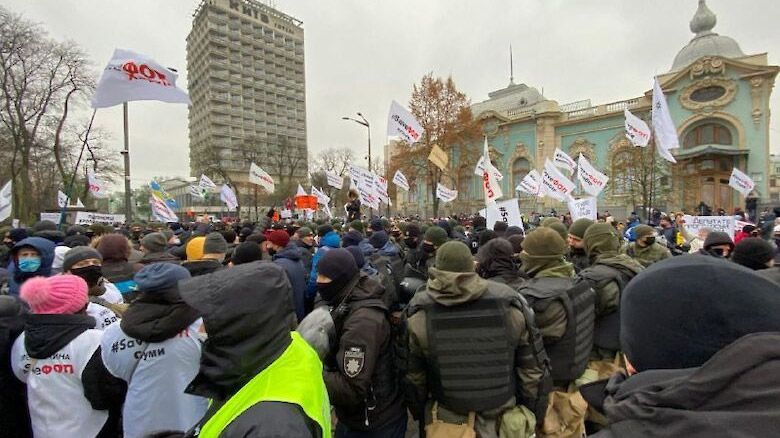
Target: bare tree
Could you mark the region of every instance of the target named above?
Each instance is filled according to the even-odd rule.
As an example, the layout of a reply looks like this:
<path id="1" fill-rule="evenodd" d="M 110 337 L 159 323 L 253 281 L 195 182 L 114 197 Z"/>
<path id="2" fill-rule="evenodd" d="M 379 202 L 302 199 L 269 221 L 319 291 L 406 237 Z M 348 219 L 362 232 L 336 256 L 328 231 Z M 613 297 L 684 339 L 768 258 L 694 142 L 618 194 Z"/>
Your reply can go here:
<path id="1" fill-rule="evenodd" d="M 628 195 L 634 202 L 634 209 L 640 206 L 644 209 L 654 207 L 665 201 L 670 192 L 669 181 L 669 167 L 667 161 L 654 156 L 655 152 L 655 147 L 623 147 L 615 152 L 611 165 L 611 183 L 613 195 Z"/>

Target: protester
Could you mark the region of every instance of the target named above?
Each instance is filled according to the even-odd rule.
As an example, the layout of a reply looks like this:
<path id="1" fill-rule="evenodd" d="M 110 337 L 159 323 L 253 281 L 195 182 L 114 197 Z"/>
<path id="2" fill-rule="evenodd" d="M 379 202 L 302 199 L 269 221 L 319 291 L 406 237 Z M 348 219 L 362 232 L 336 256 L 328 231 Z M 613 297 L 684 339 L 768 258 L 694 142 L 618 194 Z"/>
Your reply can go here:
<path id="1" fill-rule="evenodd" d="M 28 317 L 24 331 L 14 342 L 11 359 L 11 364 L 16 377 L 27 384 L 28 405 L 34 437 L 102 437 L 117 436 L 119 432 L 119 411 L 125 395 L 126 385 L 109 374 L 102 361 L 100 343 L 103 331 L 93 329 L 96 321 L 85 313 L 88 302 L 88 287 L 85 281 L 77 276 L 65 274 L 47 278 L 39 277 L 30 279 L 22 285 L 20 297 L 31 306 L 32 314 Z"/>
<path id="2" fill-rule="evenodd" d="M 347 214 L 346 222 L 351 222 L 360 219 L 360 211 L 361 203 L 358 194 L 356 190 L 350 189 L 348 194 L 349 202 L 345 206 Z"/>
<path id="3" fill-rule="evenodd" d="M 311 271 L 312 259 L 316 248 L 312 229 L 304 226 L 300 228 L 295 232 L 293 241 L 302 249 L 301 254 L 301 259 L 307 273 Z"/>
<path id="4" fill-rule="evenodd" d="M 447 242 L 447 235 L 445 230 L 437 226 L 431 226 L 425 231 L 418 255 L 414 265 L 407 263 L 404 270 L 404 277 L 416 278 L 427 281 L 429 268 L 433 266 L 436 250 L 442 245 Z"/>
<path id="5" fill-rule="evenodd" d="M 169 430 L 186 431 L 201 419 L 207 408 L 208 399 L 183 393 L 198 371 L 201 346 L 198 331 L 202 323 L 199 319 L 198 312 L 183 301 L 178 290 L 178 281 L 190 278 L 189 272 L 183 267 L 169 263 L 156 263 L 147 265 L 133 277 L 138 285 L 138 296 L 125 313 L 120 323 L 107 328 L 101 342 L 102 359 L 108 371 L 129 384 L 122 414 L 124 438 L 142 438 L 151 433 Z"/>
<path id="6" fill-rule="evenodd" d="M 506 239 L 493 239 L 479 249 L 476 258 L 477 265 L 476 270 L 480 277 L 508 285 L 508 286 L 517 291 L 524 283 L 527 276 L 524 272 L 519 271 L 513 257 L 513 249 L 511 244 Z"/>
<path id="7" fill-rule="evenodd" d="M 283 267 L 287 275 L 292 287 L 292 296 L 297 317 L 299 322 L 305 317 L 305 299 L 304 299 L 307 283 L 307 273 L 304 269 L 300 254 L 303 250 L 289 240 L 289 235 L 286 231 L 280 230 L 276 230 L 271 233 L 268 238 L 269 246 L 269 253 L 273 257 L 273 262 Z"/>
<path id="8" fill-rule="evenodd" d="M 89 303 L 87 307 L 87 314 L 95 319 L 96 323 L 95 328 L 102 329 L 116 322 L 126 309 L 121 293 L 114 285 L 106 281 L 102 274 L 102 256 L 95 249 L 88 247 L 76 247 L 66 253 L 63 263 L 64 272 L 80 277 L 85 280 L 88 286 Z"/>
<path id="9" fill-rule="evenodd" d="M 656 230 L 647 225 L 640 225 L 635 228 L 636 241 L 630 244 L 626 253 L 644 267 L 647 267 L 656 262 L 672 256 L 671 251 L 656 241 Z"/>
<path id="10" fill-rule="evenodd" d="M 190 273 L 194 277 L 211 273 L 223 268 L 223 263 L 227 250 L 227 243 L 221 234 L 217 232 L 212 232 L 204 237 L 195 237 L 188 242 L 186 250 L 187 257 L 187 261 L 182 264 Z"/>
<path id="11" fill-rule="evenodd" d="M 734 249 L 734 244 L 731 238 L 727 233 L 716 231 L 711 231 L 707 236 L 704 242 L 701 250 L 699 250 L 699 254 L 715 256 L 716 257 L 729 258 Z"/>
<path id="12" fill-rule="evenodd" d="M 184 281 L 178 286 L 183 299 L 200 313 L 208 333 L 208 340 L 203 344 L 199 371 L 185 392 L 212 400 L 206 415 L 185 435 L 208 437 L 255 437 L 259 438 L 288 437 L 316 438 L 330 436 L 330 409 L 327 392 L 323 379 L 323 367 L 317 354 L 295 331 L 296 321 L 289 283 L 283 269 L 276 264 L 265 262 L 252 262 Z"/>
<path id="13" fill-rule="evenodd" d="M 319 259 L 332 249 L 340 248 L 340 238 L 331 225 L 322 225 L 317 229 L 318 238 L 320 239 L 319 246 L 312 260 L 312 267 L 309 275 L 306 296 L 306 309 L 311 310 L 317 290 L 316 281 L 317 276 Z"/>
<path id="14" fill-rule="evenodd" d="M 174 263 L 178 264 L 180 262 L 179 258 L 169 253 L 168 239 L 163 232 L 153 232 L 155 233 L 150 233 L 143 237 L 140 242 L 140 250 L 144 253 L 139 263 L 143 265 L 154 263 L 163 262 Z"/>
<path id="15" fill-rule="evenodd" d="M 578 273 L 589 266 L 589 257 L 584 247 L 583 236 L 588 227 L 594 223 L 591 219 L 585 218 L 580 218 L 573 222 L 568 230 L 567 241 L 569 246 L 568 257 L 569 261 L 573 264 L 576 273 Z"/>
<path id="16" fill-rule="evenodd" d="M 262 251 L 257 243 L 250 241 L 246 241 L 237 245 L 234 249 L 230 264 L 234 266 L 255 261 L 258 261 L 262 259 Z"/>
<path id="17" fill-rule="evenodd" d="M 20 286 L 29 279 L 38 276 L 47 277 L 52 274 L 51 269 L 53 261 L 55 244 L 47 239 L 39 237 L 29 237 L 16 243 L 11 251 L 11 263 L 9 266 L 8 293 L 12 295 L 19 295 Z"/>
<path id="18" fill-rule="evenodd" d="M 27 397 L 24 383 L 17 379 L 12 368 L 11 353 L 15 341 L 23 331 L 26 319 L 29 311 L 27 305 L 17 297 L 0 295 L 0 389 L 0 429 L 7 438 L 32 438 L 29 412 L 27 406 Z"/>
<path id="19" fill-rule="evenodd" d="M 130 263 L 129 260 L 131 249 L 128 239 L 122 235 L 118 234 L 108 234 L 101 237 L 97 244 L 96 248 L 102 257 L 102 275 L 109 281 L 114 284 L 123 296 L 126 301 L 131 301 L 136 287 L 133 277 L 143 266 L 139 264 Z"/>
<path id="20" fill-rule="evenodd" d="M 762 238 L 758 237 L 749 237 L 740 241 L 734 248 L 732 255 L 731 260 L 736 263 L 756 271 L 772 268 L 774 265 L 774 248 Z"/>
<path id="21" fill-rule="evenodd" d="M 476 254 L 479 248 L 480 236 L 482 232 L 486 230 L 486 219 L 480 216 L 476 216 L 472 221 L 472 230 L 470 242 L 470 247 L 472 254 Z"/>

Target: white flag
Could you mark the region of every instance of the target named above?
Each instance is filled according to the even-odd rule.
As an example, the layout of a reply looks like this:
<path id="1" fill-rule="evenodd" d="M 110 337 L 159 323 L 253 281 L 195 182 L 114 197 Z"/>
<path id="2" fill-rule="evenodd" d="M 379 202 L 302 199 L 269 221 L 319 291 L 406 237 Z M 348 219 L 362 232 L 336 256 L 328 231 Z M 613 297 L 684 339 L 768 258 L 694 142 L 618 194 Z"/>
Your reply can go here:
<path id="1" fill-rule="evenodd" d="M 238 205 L 237 197 L 234 192 L 227 184 L 223 184 L 220 193 L 220 200 L 226 204 L 229 209 L 235 209 Z"/>
<path id="2" fill-rule="evenodd" d="M 260 186 L 270 193 L 274 193 L 275 185 L 273 180 L 271 176 L 261 168 L 252 162 L 250 165 L 249 176 L 249 182 Z"/>
<path id="3" fill-rule="evenodd" d="M 516 188 L 516 190 L 530 194 L 536 196 L 543 196 L 543 192 L 541 190 L 541 177 L 538 171 L 534 169 L 527 174 Z"/>
<path id="4" fill-rule="evenodd" d="M 299 183 L 298 186 L 297 191 L 295 196 L 306 196 L 308 195 Z"/>
<path id="5" fill-rule="evenodd" d="M 374 187 L 374 191 L 381 202 L 387 205 L 390 203 L 390 200 L 387 187 L 387 179 L 374 173 L 373 177 Z"/>
<path id="6" fill-rule="evenodd" d="M 729 181 L 729 185 L 733 188 L 738 191 L 744 196 L 748 196 L 749 193 L 754 189 L 755 185 L 754 181 L 746 174 L 735 167 L 732 171 Z"/>
<path id="7" fill-rule="evenodd" d="M 340 189 L 342 188 L 343 184 L 343 178 L 340 176 L 334 171 L 326 171 L 326 174 L 328 185 L 335 188 Z"/>
<path id="8" fill-rule="evenodd" d="M 436 197 L 445 202 L 451 202 L 457 198 L 458 192 L 457 190 L 453 190 L 448 188 L 440 183 L 437 184 Z"/>
<path id="9" fill-rule="evenodd" d="M 152 194 L 149 199 L 152 214 L 153 218 L 161 222 L 179 222 L 178 218 L 174 211 L 168 206 L 166 202 L 157 196 Z"/>
<path id="10" fill-rule="evenodd" d="M 61 191 L 58 190 L 57 197 L 57 204 L 59 208 L 63 208 L 67 207 L 69 199 L 67 195 Z"/>
<path id="11" fill-rule="evenodd" d="M 12 212 L 12 182 L 10 179 L 0 190 L 0 222 L 5 220 L 11 216 Z"/>
<path id="12" fill-rule="evenodd" d="M 576 200 L 573 199 L 569 200 L 568 205 L 572 221 L 582 218 L 587 218 L 596 221 L 597 219 L 597 197 L 588 197 Z"/>
<path id="13" fill-rule="evenodd" d="M 571 173 L 573 173 L 577 166 L 576 162 L 567 154 L 556 147 L 554 154 L 553 164 L 557 167 L 562 168 L 567 170 Z"/>
<path id="14" fill-rule="evenodd" d="M 75 207 L 80 208 L 86 208 L 80 199 L 81 198 L 77 198 L 77 204 L 76 202 Z"/>
<path id="15" fill-rule="evenodd" d="M 631 113 L 628 109 L 624 109 L 625 123 L 625 132 L 626 136 L 633 145 L 643 147 L 647 146 L 651 135 L 651 131 L 647 124 L 641 119 Z"/>
<path id="16" fill-rule="evenodd" d="M 670 149 L 679 148 L 679 141 L 675 127 L 670 114 L 666 99 L 662 91 L 657 78 L 655 78 L 653 87 L 652 106 L 652 124 L 655 137 L 655 143 L 661 157 L 673 163 L 677 163 L 675 159 L 671 154 Z"/>
<path id="17" fill-rule="evenodd" d="M 93 197 L 98 198 L 105 198 L 108 196 L 106 184 L 97 177 L 91 169 L 87 169 L 87 179 L 89 190 Z"/>
<path id="18" fill-rule="evenodd" d="M 581 153 L 578 162 L 579 164 L 577 176 L 585 191 L 592 196 L 597 196 L 606 187 L 609 177 L 598 171 Z"/>
<path id="19" fill-rule="evenodd" d="M 397 170 L 393 178 L 393 182 L 399 187 L 407 191 L 410 189 L 409 183 L 408 182 L 405 176 L 400 170 Z"/>
<path id="20" fill-rule="evenodd" d="M 474 173 L 481 178 L 483 174 L 485 160 L 484 156 L 480 156 L 479 160 L 476 165 Z M 491 165 L 492 170 L 495 177 L 497 181 L 501 181 L 503 179 L 503 175 L 493 166 Z"/>
<path id="21" fill-rule="evenodd" d="M 216 189 L 216 185 L 209 177 L 204 174 L 202 174 L 199 181 L 199 187 L 200 187 L 204 189 Z"/>
<path id="22" fill-rule="evenodd" d="M 480 215 L 486 219 L 487 227 L 492 230 L 495 223 L 501 220 L 511 226 L 518 226 L 525 232 L 517 198 L 513 198 L 508 200 L 497 202 L 480 211 Z"/>
<path id="23" fill-rule="evenodd" d="M 392 101 L 389 112 L 387 134 L 388 137 L 399 137 L 410 145 L 420 140 L 424 131 L 421 125 L 411 113 L 404 107 L 395 101 Z"/>
<path id="24" fill-rule="evenodd" d="M 542 175 L 541 183 L 542 189 L 545 194 L 561 201 L 568 201 L 576 185 L 572 182 L 558 170 L 554 164 L 549 159 L 546 160 Z"/>
<path id="25" fill-rule="evenodd" d="M 311 188 L 311 194 L 317 197 L 318 204 L 324 205 L 326 206 L 330 203 L 330 198 L 320 190 L 313 186 Z"/>
<path id="26" fill-rule="evenodd" d="M 189 193 L 194 197 L 201 199 L 205 199 L 205 192 L 204 188 L 195 185 L 191 185 L 190 187 L 189 185 Z"/>
<path id="27" fill-rule="evenodd" d="M 102 74 L 91 103 L 93 108 L 100 108 L 109 107 L 125 102 L 139 100 L 156 100 L 171 103 L 177 103 L 192 104 L 186 92 L 176 87 L 177 73 L 170 69 L 164 67 L 149 57 L 132 51 L 121 49 L 115 49 L 111 59 Z"/>
<path id="28" fill-rule="evenodd" d="M 495 169 L 490 161 L 487 137 L 485 137 L 483 151 L 484 168 L 481 176 L 484 195 L 485 204 L 488 205 L 495 203 L 497 199 L 502 197 L 503 195 L 501 188 L 497 181 L 494 173 Z"/>

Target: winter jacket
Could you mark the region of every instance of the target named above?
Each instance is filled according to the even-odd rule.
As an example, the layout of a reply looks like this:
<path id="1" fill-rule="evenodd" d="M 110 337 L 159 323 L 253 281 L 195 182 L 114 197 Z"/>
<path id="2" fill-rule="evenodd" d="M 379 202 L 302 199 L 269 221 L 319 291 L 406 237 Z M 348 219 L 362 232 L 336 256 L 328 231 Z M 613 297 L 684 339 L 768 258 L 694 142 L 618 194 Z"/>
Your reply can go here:
<path id="1" fill-rule="evenodd" d="M 317 265 L 320 258 L 328 251 L 332 248 L 340 248 L 340 236 L 335 231 L 331 231 L 323 237 L 317 250 L 312 259 L 312 266 L 310 271 L 306 293 L 306 297 L 309 299 L 313 299 L 316 294 Z"/>
<path id="2" fill-rule="evenodd" d="M 769 279 L 776 283 L 780 284 L 780 266 L 775 266 L 775 267 L 764 269 L 755 272 L 759 275 Z"/>
<path id="3" fill-rule="evenodd" d="M 182 261 L 179 258 L 168 252 L 159 252 L 157 253 L 147 253 L 142 256 L 138 263 L 145 265 L 154 263 L 163 262 L 178 264 Z"/>
<path id="4" fill-rule="evenodd" d="M 119 409 L 124 399 L 126 388 L 125 383 L 109 374 L 101 359 L 100 343 L 103 331 L 93 329 L 96 321 L 84 314 L 29 315 L 24 331 L 14 343 L 11 360 L 13 370 L 18 379 L 27 384 L 28 402 L 34 435 L 38 437 L 115 437 L 118 432 Z"/>
<path id="5" fill-rule="evenodd" d="M 223 269 L 223 265 L 219 261 L 212 259 L 205 259 L 203 260 L 187 261 L 180 264 L 189 271 L 192 277 L 194 277 L 209 274 L 219 270 Z"/>
<path id="6" fill-rule="evenodd" d="M 346 218 L 347 222 L 352 222 L 352 221 L 360 219 L 360 210 L 361 204 L 358 199 L 350 200 L 346 205 L 346 209 L 348 217 Z"/>
<path id="7" fill-rule="evenodd" d="M 129 383 L 123 411 L 124 436 L 128 438 L 143 437 L 155 431 L 172 430 L 186 431 L 201 419 L 207 408 L 208 400 L 202 397 L 185 394 L 185 389 L 198 372 L 201 347 L 198 331 L 202 323 L 198 318 L 197 312 L 182 301 L 176 288 L 140 293 L 138 297 L 130 306 L 120 324 L 114 324 L 107 328 L 101 342 L 103 362 L 110 373 Z"/>
<path id="8" fill-rule="evenodd" d="M 657 242 L 644 248 L 637 245 L 635 241 L 628 246 L 627 254 L 641 264 L 645 268 L 654 263 L 672 256 L 669 250 L 665 247 Z"/>
<path id="9" fill-rule="evenodd" d="M 90 301 L 87 306 L 86 313 L 95 320 L 95 325 L 93 328 L 100 330 L 104 330 L 104 329 L 118 321 L 119 317 L 109 308 L 100 304 Z"/>
<path id="10" fill-rule="evenodd" d="M 134 274 L 141 270 L 143 265 L 120 260 L 104 260 L 102 267 L 103 277 L 110 282 L 113 283 L 122 294 L 126 301 L 130 301 L 130 299 L 134 294 L 136 287 L 135 281 L 133 280 Z"/>
<path id="11" fill-rule="evenodd" d="M 276 253 L 273 257 L 273 262 L 283 267 L 285 270 L 292 287 L 293 300 L 298 321 L 302 320 L 305 315 L 304 300 L 304 296 L 306 289 L 307 273 L 304 269 L 300 254 L 304 251 L 291 241 L 286 247 Z"/>
<path id="12" fill-rule="evenodd" d="M 11 252 L 11 262 L 9 265 L 9 295 L 19 295 L 21 284 L 28 279 L 37 276 L 42 276 L 47 277 L 52 274 L 51 270 L 54 257 L 55 244 L 50 240 L 40 237 L 28 237 L 15 244 Z M 41 257 L 41 263 L 40 267 L 37 271 L 30 273 L 26 273 L 19 271 L 17 265 L 16 255 L 22 247 L 34 247 Z"/>
<path id="13" fill-rule="evenodd" d="M 347 313 L 334 316 L 337 340 L 325 360 L 324 379 L 331 402 L 340 421 L 351 430 L 367 431 L 376 430 L 398 419 L 406 413 L 403 403 L 401 390 L 396 383 L 393 364 L 390 321 L 387 317 L 387 309 L 382 301 L 383 289 L 379 283 L 360 272 L 345 288 L 342 294 L 343 303 L 348 307 Z M 373 405 L 374 409 L 369 409 L 368 405 Z"/>
<path id="14" fill-rule="evenodd" d="M 26 305 L 18 297 L 6 296 L 0 298 L 0 389 L 0 429 L 7 438 L 25 438 L 32 437 L 32 433 L 25 391 L 25 385 L 15 377 L 11 364 L 11 353 L 14 342 L 23 331 L 25 321 L 28 311 Z"/>
<path id="15" fill-rule="evenodd" d="M 588 267 L 590 263 L 589 257 L 587 253 L 584 249 L 578 248 L 571 248 L 567 258 L 574 266 L 575 272 L 578 273 Z"/>
<path id="16" fill-rule="evenodd" d="M 675 437 L 697 438 L 712 437 L 763 437 L 776 436 L 780 422 L 780 352 L 776 347 L 780 341 L 780 332 L 748 334 L 720 350 L 699 368 L 646 370 L 629 377 L 619 374 L 607 381 L 595 382 L 580 389 L 591 406 L 606 415 L 610 426 L 593 436 L 600 438 L 634 438 Z"/>
<path id="17" fill-rule="evenodd" d="M 295 240 L 294 242 L 301 250 L 301 260 L 307 273 L 311 272 L 312 265 L 312 261 L 315 249 L 313 246 L 308 245 L 301 240 Z"/>

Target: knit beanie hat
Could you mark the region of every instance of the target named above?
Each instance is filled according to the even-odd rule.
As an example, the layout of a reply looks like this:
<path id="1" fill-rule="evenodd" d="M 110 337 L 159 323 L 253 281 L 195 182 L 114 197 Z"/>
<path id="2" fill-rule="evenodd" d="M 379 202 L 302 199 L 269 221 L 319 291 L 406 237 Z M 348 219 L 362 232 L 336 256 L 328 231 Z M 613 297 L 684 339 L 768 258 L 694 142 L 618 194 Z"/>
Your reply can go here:
<path id="1" fill-rule="evenodd" d="M 558 233 L 558 234 L 564 242 L 567 240 L 568 236 L 568 230 L 565 225 L 561 222 L 559 221 L 555 221 L 557 222 L 552 222 L 546 227 L 553 230 Z"/>
<path id="2" fill-rule="evenodd" d="M 358 246 L 363 239 L 363 235 L 356 230 L 352 230 L 343 235 L 342 240 L 342 247 L 346 248 L 353 246 Z"/>
<path id="3" fill-rule="evenodd" d="M 564 256 L 568 246 L 556 231 L 548 227 L 539 227 L 528 234 L 522 242 L 522 251 L 519 256 L 522 262 L 523 269 L 529 276 L 533 277 L 538 273 L 565 263 Z"/>
<path id="4" fill-rule="evenodd" d="M 88 302 L 88 285 L 81 277 L 67 274 L 50 277 L 35 277 L 28 280 L 21 285 L 20 297 L 29 304 L 33 312 L 37 314 L 74 314 L 84 309 Z"/>
<path id="5" fill-rule="evenodd" d="M 480 247 L 486 244 L 490 241 L 498 237 L 498 235 L 492 230 L 486 229 L 479 234 L 479 239 L 478 243 Z"/>
<path id="6" fill-rule="evenodd" d="M 186 246 L 186 251 L 187 261 L 192 261 L 199 260 L 203 257 L 204 249 L 205 237 L 200 236 L 190 239 Z"/>
<path id="7" fill-rule="evenodd" d="M 381 219 L 379 218 L 375 218 L 371 220 L 369 228 L 374 231 L 383 231 L 384 229 L 384 225 Z"/>
<path id="8" fill-rule="evenodd" d="M 351 222 L 350 221 L 349 228 L 357 231 L 362 234 L 365 231 L 363 222 L 360 220 L 355 220 Z"/>
<path id="9" fill-rule="evenodd" d="M 486 226 L 486 218 L 481 216 L 477 216 L 472 219 L 472 227 L 475 228 L 485 228 Z"/>
<path id="10" fill-rule="evenodd" d="M 589 227 L 586 231 L 583 237 L 586 252 L 590 255 L 598 255 L 618 252 L 620 245 L 616 229 L 611 225 L 607 223 L 596 223 Z"/>
<path id="11" fill-rule="evenodd" d="M 504 235 L 509 226 L 506 222 L 502 221 L 496 221 L 493 227 L 493 231 L 500 237 Z"/>
<path id="12" fill-rule="evenodd" d="M 480 247 L 475 259 L 479 262 L 479 268 L 478 272 L 485 278 L 490 278 L 510 272 L 517 274 L 517 269 L 514 263 L 513 256 L 514 254 L 512 244 L 507 240 L 502 238 L 498 238 L 492 240 L 485 245 Z"/>
<path id="13" fill-rule="evenodd" d="M 134 275 L 134 279 L 140 292 L 147 292 L 151 291 L 171 288 L 177 285 L 179 280 L 187 279 L 191 277 L 189 271 L 185 268 L 177 264 L 169 263 L 153 263 L 147 265 Z"/>
<path id="14" fill-rule="evenodd" d="M 523 229 L 519 226 L 509 226 L 506 230 L 503 237 L 508 238 L 511 236 L 516 235 L 524 235 L 524 233 Z"/>
<path id="15" fill-rule="evenodd" d="M 319 237 L 323 237 L 330 232 L 334 231 L 334 229 L 331 225 L 327 224 L 323 224 L 325 225 L 320 225 L 317 229 L 317 236 Z"/>
<path id="16" fill-rule="evenodd" d="M 637 226 L 634 228 L 636 239 L 637 241 L 645 237 L 654 235 L 657 232 L 654 228 L 648 225 L 643 224 Z"/>
<path id="17" fill-rule="evenodd" d="M 268 241 L 275 245 L 282 247 L 286 247 L 289 242 L 289 235 L 286 231 L 282 230 L 277 230 L 270 233 L 268 237 Z"/>
<path id="18" fill-rule="evenodd" d="M 443 245 L 447 241 L 448 237 L 447 232 L 442 228 L 438 226 L 430 226 L 425 232 L 424 236 L 424 240 L 431 242 L 434 246 L 439 247 Z"/>
<path id="19" fill-rule="evenodd" d="M 553 223 L 557 222 L 562 223 L 560 219 L 557 217 L 548 217 L 543 220 L 542 221 L 540 225 L 542 227 L 548 227 Z"/>
<path id="20" fill-rule="evenodd" d="M 369 238 L 369 242 L 374 248 L 379 249 L 383 248 L 389 241 L 389 237 L 386 231 L 381 231 L 375 231 Z"/>
<path id="21" fill-rule="evenodd" d="M 439 220 L 437 224 L 440 227 L 445 231 L 448 237 L 451 236 L 452 231 L 451 224 L 446 220 Z"/>
<path id="22" fill-rule="evenodd" d="M 620 308 L 620 333 L 621 349 L 637 371 L 653 369 L 680 369 L 700 366 L 719 350 L 743 336 L 751 333 L 780 331 L 780 296 L 777 292 L 778 286 L 770 280 L 729 261 L 713 257 L 683 257 L 669 258 L 653 264 L 630 281 L 622 294 Z"/>
<path id="23" fill-rule="evenodd" d="M 312 229 L 308 227 L 304 226 L 304 227 L 299 228 L 296 232 L 300 238 L 308 237 L 309 236 L 313 235 Z"/>
<path id="24" fill-rule="evenodd" d="M 436 251 L 435 266 L 439 270 L 451 272 L 474 272 L 474 261 L 469 247 L 459 241 L 451 241 L 445 243 Z"/>
<path id="25" fill-rule="evenodd" d="M 366 264 L 365 257 L 360 249 L 356 246 L 350 246 L 345 248 L 353 257 L 358 268 L 362 268 Z"/>
<path id="26" fill-rule="evenodd" d="M 85 235 L 79 234 L 69 236 L 64 239 L 63 244 L 68 247 L 72 248 L 80 246 L 89 246 L 91 241 L 90 238 Z"/>
<path id="27" fill-rule="evenodd" d="M 142 247 L 146 249 L 150 253 L 157 253 L 164 252 L 167 248 L 167 239 L 163 233 L 158 232 L 154 232 L 146 235 L 141 239 L 140 243 Z"/>
<path id="28" fill-rule="evenodd" d="M 718 245 L 729 245 L 733 250 L 734 244 L 731 238 L 727 233 L 718 231 L 711 231 L 707 236 L 702 247 L 706 250 L 713 246 Z"/>
<path id="29" fill-rule="evenodd" d="M 86 228 L 80 225 L 73 225 L 69 227 L 68 227 L 66 232 L 66 236 L 81 235 L 86 234 L 87 230 Z"/>
<path id="30" fill-rule="evenodd" d="M 247 241 L 241 243 L 234 248 L 231 259 L 233 266 L 260 260 L 262 259 L 262 251 L 260 247 L 257 243 L 251 241 Z"/>
<path id="31" fill-rule="evenodd" d="M 569 229 L 567 233 L 577 238 L 582 239 L 588 227 L 594 224 L 593 220 L 586 218 L 580 218 L 573 222 Z"/>
<path id="32" fill-rule="evenodd" d="M 23 228 L 14 228 L 9 231 L 9 236 L 13 242 L 18 242 L 28 237 L 28 234 L 27 229 Z"/>
<path id="33" fill-rule="evenodd" d="M 525 236 L 521 235 L 513 235 L 508 237 L 508 240 L 512 246 L 514 254 L 520 254 L 522 251 L 522 244 L 525 238 Z"/>
<path id="34" fill-rule="evenodd" d="M 102 262 L 103 258 L 101 254 L 96 250 L 90 247 L 84 246 L 80 246 L 71 249 L 66 252 L 63 258 L 62 269 L 63 272 L 69 271 L 72 267 L 72 266 L 81 261 L 91 259 L 97 259 Z"/>
<path id="35" fill-rule="evenodd" d="M 319 260 L 317 266 L 318 273 L 330 279 L 334 282 L 342 282 L 343 280 L 350 279 L 359 273 L 355 259 L 350 252 L 342 248 L 328 250 Z"/>
<path id="36" fill-rule="evenodd" d="M 57 231 L 57 226 L 54 222 L 46 220 L 36 222 L 33 226 L 33 232 L 36 233 L 43 231 Z"/>
<path id="37" fill-rule="evenodd" d="M 216 232 L 210 232 L 205 238 L 203 249 L 203 254 L 227 254 L 227 243 L 224 238 L 220 233 Z"/>
<path id="38" fill-rule="evenodd" d="M 406 226 L 406 230 L 404 232 L 405 237 L 419 237 L 421 234 L 421 230 L 419 225 L 414 223 L 411 223 Z"/>
<path id="39" fill-rule="evenodd" d="M 767 264 L 774 256 L 774 251 L 771 245 L 760 237 L 749 237 L 741 240 L 734 248 L 732 255 L 732 261 L 753 270 L 760 270 L 768 268 Z"/>

